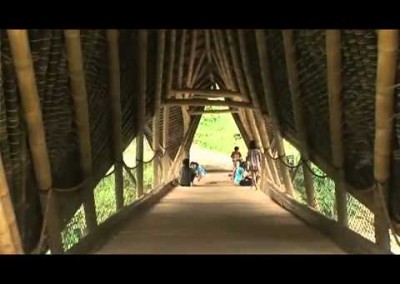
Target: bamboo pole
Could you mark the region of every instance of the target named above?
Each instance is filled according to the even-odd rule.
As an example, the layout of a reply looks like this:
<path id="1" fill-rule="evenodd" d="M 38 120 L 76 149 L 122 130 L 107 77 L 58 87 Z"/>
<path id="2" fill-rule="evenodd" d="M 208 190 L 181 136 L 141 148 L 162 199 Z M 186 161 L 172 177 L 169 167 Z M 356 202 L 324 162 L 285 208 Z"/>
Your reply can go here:
<path id="1" fill-rule="evenodd" d="M 382 206 L 382 204 L 379 188 L 374 190 L 375 216 L 375 229 L 376 243 L 383 248 L 390 249 L 389 224 L 390 220 L 385 220 L 384 210 L 383 206 L 387 206 L 387 195 L 389 187 L 390 169 L 390 161 L 392 150 L 393 121 L 394 97 L 394 86 L 395 82 L 398 45 L 398 30 L 379 30 L 378 35 L 378 57 L 376 87 L 375 138 L 374 151 L 374 178 L 381 186 L 384 201 Z"/>
<path id="2" fill-rule="evenodd" d="M 278 153 L 278 155 L 284 158 L 285 156 L 285 151 L 282 139 L 280 128 L 281 126 L 279 121 L 276 103 L 274 98 L 276 94 L 275 95 L 274 90 L 272 87 L 272 80 L 270 72 L 269 61 L 267 51 L 267 46 L 266 42 L 265 33 L 263 30 L 256 30 L 256 39 L 259 58 L 260 68 L 264 93 L 265 97 L 270 120 L 273 126 L 276 142 Z M 280 170 L 283 180 L 286 191 L 289 195 L 293 196 L 293 186 L 288 169 L 283 163 L 279 163 Z"/>
<path id="3" fill-rule="evenodd" d="M 197 30 L 193 30 L 192 32 L 191 45 L 190 54 L 188 71 L 186 79 L 186 86 L 188 87 L 190 86 L 191 88 L 191 83 L 193 80 L 193 76 L 195 59 L 196 55 L 197 37 Z"/>
<path id="4" fill-rule="evenodd" d="M 48 193 L 52 186 L 52 180 L 50 163 L 46 143 L 44 126 L 42 116 L 39 96 L 35 76 L 31 54 L 29 43 L 27 30 L 7 30 L 7 34 L 10 42 L 11 51 L 14 64 L 20 92 L 20 98 L 26 124 L 28 134 L 29 146 L 31 153 L 37 185 L 42 192 L 40 195 L 41 208 L 43 213 L 46 212 L 47 207 L 51 206 L 51 215 L 48 221 L 47 232 L 49 236 L 51 249 L 55 253 L 63 252 L 60 233 L 61 231 L 57 208 L 50 203 L 47 203 L 45 193 Z"/>
<path id="5" fill-rule="evenodd" d="M 139 30 L 139 52 L 138 56 L 139 84 L 139 90 L 137 100 L 137 127 L 136 150 L 137 172 L 136 170 L 137 178 L 136 176 L 137 182 L 137 197 L 141 197 L 143 194 L 143 172 L 144 166 L 143 162 L 144 150 L 144 136 L 145 114 L 146 102 L 147 80 L 147 58 L 148 38 L 148 34 L 147 30 Z"/>
<path id="6" fill-rule="evenodd" d="M 153 149 L 156 153 L 160 153 L 160 118 L 161 98 L 163 78 L 164 55 L 165 51 L 165 44 L 166 30 L 160 30 L 158 39 L 157 62 L 157 74 L 156 91 L 154 100 L 154 104 L 155 114 L 153 120 Z M 160 174 L 159 176 L 161 159 L 160 157 L 156 157 L 153 162 L 153 188 L 156 188 L 160 183 Z"/>
<path id="7" fill-rule="evenodd" d="M 235 92 L 227 90 L 212 90 L 202 89 L 204 90 L 198 89 L 191 89 L 187 88 L 189 89 L 171 90 L 170 92 L 170 96 L 176 96 L 184 93 L 187 94 L 194 94 L 200 96 L 209 97 L 213 97 L 213 96 L 217 97 L 236 98 L 241 96 L 240 92 Z"/>
<path id="8" fill-rule="evenodd" d="M 110 96 L 112 116 L 112 123 L 113 133 L 112 137 L 113 145 L 114 164 L 115 174 L 115 186 L 116 206 L 118 210 L 124 206 L 123 190 L 123 167 L 122 163 L 123 157 L 122 151 L 121 120 L 122 115 L 121 108 L 120 91 L 121 93 L 120 80 L 120 73 L 119 50 L 119 34 L 118 30 L 107 30 L 107 35 L 109 54 L 110 78 Z"/>
<path id="9" fill-rule="evenodd" d="M 247 52 L 245 40 L 244 36 L 243 31 L 239 30 L 238 33 L 240 51 L 239 51 L 245 76 L 242 80 L 248 87 L 251 100 L 255 108 L 254 116 L 259 122 L 258 127 L 260 134 L 260 139 L 259 144 L 262 148 L 262 152 L 264 152 L 270 148 L 270 144 L 268 138 L 265 122 L 261 112 L 261 105 L 258 99 L 255 88 L 253 79 L 251 75 L 250 65 L 249 60 L 247 56 Z M 265 156 L 266 160 L 266 164 L 269 169 L 269 178 L 275 182 L 276 184 L 280 185 L 280 179 L 276 170 L 275 165 L 272 161 L 268 155 Z M 240 72 L 238 76 L 242 76 Z"/>
<path id="10" fill-rule="evenodd" d="M 328 85 L 329 103 L 330 123 L 332 163 L 338 170 L 338 174 L 335 178 L 335 184 L 336 206 L 338 217 L 338 222 L 344 226 L 347 224 L 347 207 L 345 181 L 345 177 L 343 168 L 344 162 L 343 140 L 342 125 L 343 125 L 342 118 L 341 83 L 341 34 L 340 30 L 326 30 L 326 42 L 327 64 L 327 73 Z"/>
<path id="11" fill-rule="evenodd" d="M 165 93 L 167 97 L 170 92 L 172 86 L 174 66 L 175 59 L 176 39 L 176 30 L 172 30 L 171 32 L 169 48 L 169 61 L 166 86 L 166 91 Z M 167 150 L 168 143 L 169 133 L 169 124 L 170 110 L 169 106 L 163 105 L 163 148 Z M 165 184 L 168 180 L 169 158 L 167 153 L 163 160 L 163 181 Z"/>
<path id="12" fill-rule="evenodd" d="M 252 104 L 240 102 L 230 101 L 215 100 L 199 99 L 169 99 L 164 101 L 163 105 L 174 106 L 190 105 L 191 106 L 223 106 L 238 107 L 245 108 L 254 109 L 254 106 Z"/>
<path id="13" fill-rule="evenodd" d="M 2 159 L 0 152 L 0 254 L 19 254 L 23 253 L 20 235 L 18 229 L 18 225 L 16 221 L 16 217 L 14 211 L 8 186 Z"/>
<path id="14" fill-rule="evenodd" d="M 85 78 L 85 73 L 83 65 L 83 58 L 81 46 L 80 30 L 65 30 L 64 32 L 68 62 L 71 90 L 75 111 L 75 118 L 78 129 L 80 144 L 80 163 L 84 179 L 90 178 L 92 170 L 91 143 L 88 104 L 86 85 Z M 84 210 L 87 224 L 90 232 L 94 231 L 97 225 L 97 222 L 92 182 L 91 181 L 83 188 Z"/>
<path id="15" fill-rule="evenodd" d="M 183 30 L 180 45 L 180 51 L 178 65 L 178 72 L 177 76 L 178 86 L 179 88 L 183 88 L 183 79 L 184 63 L 185 47 L 187 30 Z M 188 109 L 187 105 L 182 105 L 181 108 L 183 117 L 183 121 L 184 133 L 187 131 L 190 123 L 190 116 L 188 113 Z M 186 95 L 182 94 L 180 98 L 184 99 Z"/>
<path id="16" fill-rule="evenodd" d="M 206 52 L 203 52 L 198 61 L 195 69 L 194 70 L 192 78 L 190 82 L 189 83 L 190 86 L 193 86 L 195 82 L 196 82 L 199 77 L 200 76 L 204 75 L 206 69 L 205 67 L 207 66 L 203 65 L 203 61 L 204 62 L 206 56 Z"/>
<path id="17" fill-rule="evenodd" d="M 192 111 L 191 110 L 190 115 L 195 115 L 212 114 L 229 113 L 238 113 L 238 110 L 232 109 L 225 109 L 221 110 L 212 110 L 196 111 Z"/>
<path id="18" fill-rule="evenodd" d="M 312 165 L 309 161 L 309 146 L 307 142 L 305 118 L 303 109 L 301 102 L 299 83 L 298 72 L 296 66 L 296 53 L 294 39 L 292 30 L 282 30 L 284 44 L 287 73 L 291 95 L 293 108 L 294 117 L 297 133 L 298 131 L 299 141 L 301 146 L 300 151 L 302 158 L 305 159 L 308 166 L 303 165 L 303 170 L 306 189 L 307 195 L 308 198 L 313 199 L 308 201 L 308 204 L 312 205 L 313 200 L 314 192 L 312 177 L 311 173 L 309 171 L 309 167 Z M 340 222 L 343 224 L 343 221 Z"/>
<path id="19" fill-rule="evenodd" d="M 217 68 L 221 77 L 225 83 L 229 85 L 229 77 L 228 72 L 229 72 L 224 63 L 222 52 L 221 47 L 220 49 L 219 39 L 216 30 L 211 30 L 211 33 L 214 45 L 214 50 L 212 50 L 212 57 L 213 55 L 215 65 Z"/>
<path id="20" fill-rule="evenodd" d="M 236 115 L 233 114 L 232 116 L 238 128 L 241 135 L 244 140 L 246 145 L 249 145 L 251 138 L 249 137 L 247 132 L 243 125 L 243 122 L 241 121 L 239 113 Z"/>
<path id="21" fill-rule="evenodd" d="M 211 46 L 211 43 L 209 30 L 204 30 L 205 41 L 206 51 L 206 53 L 209 66 L 210 65 L 212 64 Z M 215 82 L 215 80 L 214 76 L 212 72 L 210 72 L 210 78 L 211 82 Z"/>

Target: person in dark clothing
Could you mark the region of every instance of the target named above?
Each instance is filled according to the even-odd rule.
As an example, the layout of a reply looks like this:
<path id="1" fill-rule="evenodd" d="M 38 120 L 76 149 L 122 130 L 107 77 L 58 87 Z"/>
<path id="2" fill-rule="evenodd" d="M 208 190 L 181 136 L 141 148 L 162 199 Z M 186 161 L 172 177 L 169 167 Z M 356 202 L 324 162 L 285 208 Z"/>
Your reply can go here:
<path id="1" fill-rule="evenodd" d="M 192 183 L 196 175 L 196 174 L 192 168 L 191 168 L 189 163 L 189 159 L 185 158 L 182 163 L 183 165 L 180 172 L 180 185 L 183 186 L 191 186 Z"/>

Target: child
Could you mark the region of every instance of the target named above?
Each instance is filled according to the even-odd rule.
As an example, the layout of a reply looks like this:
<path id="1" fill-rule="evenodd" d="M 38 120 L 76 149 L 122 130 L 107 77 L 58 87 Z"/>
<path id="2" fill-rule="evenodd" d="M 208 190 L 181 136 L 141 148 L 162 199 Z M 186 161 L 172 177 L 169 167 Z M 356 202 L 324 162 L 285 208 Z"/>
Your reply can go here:
<path id="1" fill-rule="evenodd" d="M 244 178 L 245 171 L 246 165 L 246 163 L 245 162 L 241 162 L 239 166 L 237 168 L 235 172 L 234 179 L 234 184 L 236 185 L 240 185 L 240 183 Z"/>
<path id="2" fill-rule="evenodd" d="M 189 159 L 185 158 L 182 163 L 183 165 L 180 172 L 180 185 L 183 186 L 191 186 L 192 183 L 196 174 L 195 173 L 191 167 L 189 165 Z"/>
<path id="3" fill-rule="evenodd" d="M 239 151 L 239 147 L 235 146 L 234 149 L 234 150 L 231 154 L 231 158 L 233 163 L 232 180 L 234 180 L 235 174 L 235 172 L 240 163 L 241 163 L 242 157 L 241 153 Z"/>
<path id="4" fill-rule="evenodd" d="M 206 171 L 204 167 L 200 165 L 196 162 L 191 162 L 190 165 L 191 168 L 194 169 L 194 170 L 196 174 L 197 179 L 198 177 L 198 181 L 200 181 L 202 177 L 204 177 L 206 175 Z"/>

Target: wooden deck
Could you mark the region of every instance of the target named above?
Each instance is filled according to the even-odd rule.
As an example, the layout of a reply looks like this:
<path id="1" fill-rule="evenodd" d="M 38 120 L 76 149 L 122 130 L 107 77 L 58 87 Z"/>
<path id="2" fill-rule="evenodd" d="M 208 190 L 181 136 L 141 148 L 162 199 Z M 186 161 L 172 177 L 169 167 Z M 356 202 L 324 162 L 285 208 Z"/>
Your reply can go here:
<path id="1" fill-rule="evenodd" d="M 238 187 L 232 186 L 227 173 L 211 173 L 201 183 L 191 188 L 177 187 L 156 205 L 143 214 L 134 217 L 103 246 L 97 253 L 102 254 L 342 254 L 345 253 L 329 239 L 316 230 L 310 227 L 276 204 L 265 194 L 246 187 Z"/>

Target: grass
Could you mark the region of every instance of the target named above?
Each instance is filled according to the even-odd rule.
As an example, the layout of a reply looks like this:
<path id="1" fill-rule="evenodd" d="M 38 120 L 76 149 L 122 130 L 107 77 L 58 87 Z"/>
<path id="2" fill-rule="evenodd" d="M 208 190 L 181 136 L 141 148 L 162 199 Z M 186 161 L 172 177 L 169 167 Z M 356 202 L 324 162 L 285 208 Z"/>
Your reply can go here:
<path id="1" fill-rule="evenodd" d="M 193 144 L 205 149 L 230 155 L 236 145 L 237 145 L 244 156 L 247 148 L 237 126 L 230 113 L 222 113 L 220 114 L 211 114 L 203 115 L 200 122 L 194 138 Z M 218 109 L 216 107 L 207 109 Z"/>
<path id="2" fill-rule="evenodd" d="M 115 194 L 115 177 L 113 173 L 111 175 L 104 178 L 97 184 L 94 190 L 94 195 L 97 219 L 98 224 L 100 224 L 107 220 L 108 218 L 117 212 Z M 68 250 L 88 233 L 86 225 L 83 205 L 76 212 L 67 225 L 62 233 L 62 238 L 64 250 Z M 123 193 L 124 197 L 124 205 L 126 206 L 131 204 L 136 198 L 136 181 L 132 180 L 131 176 L 125 170 L 123 171 L 124 183 Z M 134 139 L 124 152 L 123 155 L 125 163 L 130 167 L 134 167 L 136 164 L 136 139 Z M 144 176 L 143 178 L 144 188 L 145 193 L 152 187 L 153 177 L 152 163 L 146 163 L 144 166 Z M 152 158 L 154 154 L 146 138 L 144 140 L 144 161 L 148 161 Z M 111 167 L 108 172 L 112 171 L 114 167 Z M 135 175 L 135 169 L 131 172 Z"/>

